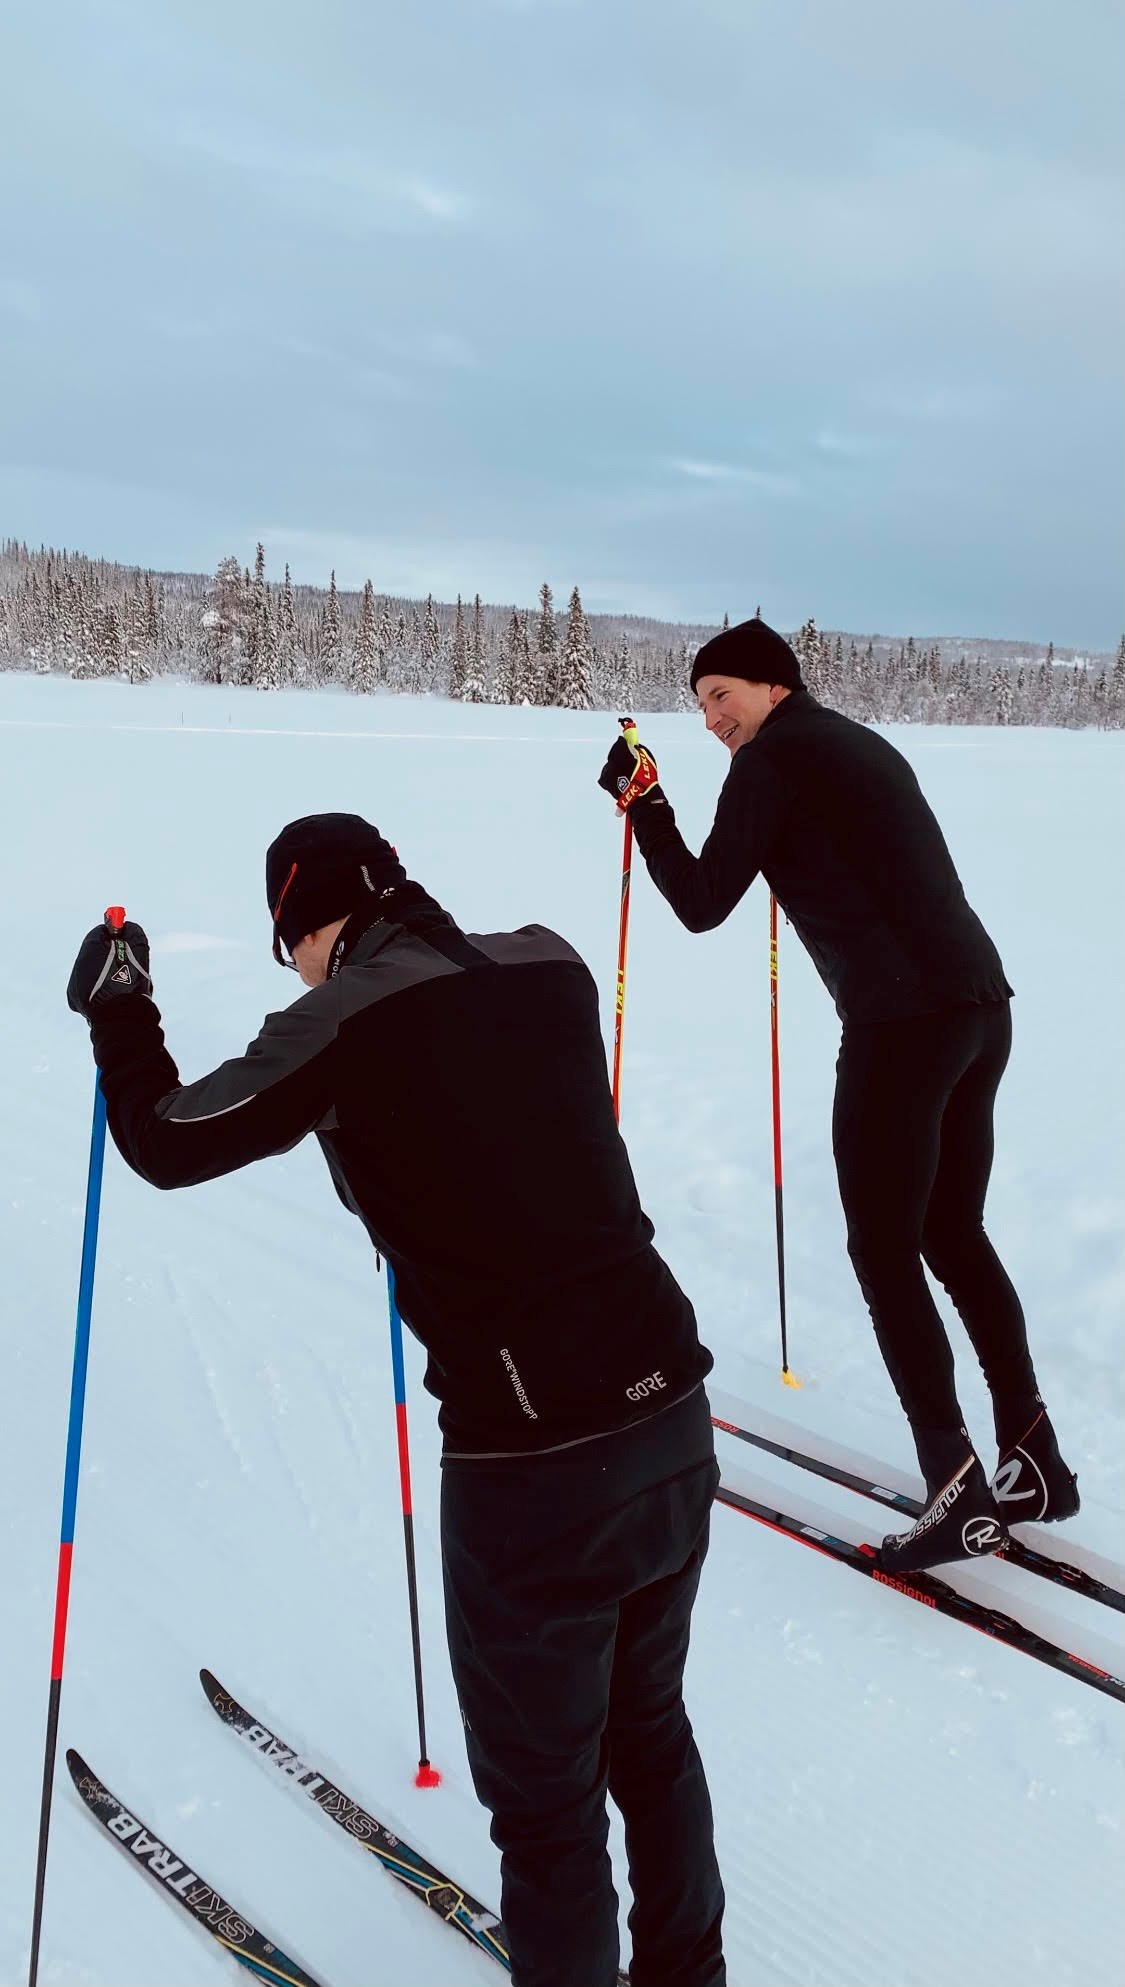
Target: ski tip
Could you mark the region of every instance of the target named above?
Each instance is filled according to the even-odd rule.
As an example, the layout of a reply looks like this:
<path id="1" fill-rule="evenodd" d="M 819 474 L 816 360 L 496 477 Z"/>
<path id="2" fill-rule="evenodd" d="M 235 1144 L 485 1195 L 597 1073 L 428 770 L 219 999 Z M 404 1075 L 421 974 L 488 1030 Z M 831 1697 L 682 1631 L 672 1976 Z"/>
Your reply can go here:
<path id="1" fill-rule="evenodd" d="M 781 1374 L 782 1381 L 785 1386 L 794 1389 L 800 1389 L 802 1384 L 801 1380 L 788 1367 L 783 1367 Z"/>
<path id="2" fill-rule="evenodd" d="M 441 1785 L 441 1776 L 440 1771 L 433 1767 L 428 1760 L 420 1761 L 414 1783 L 418 1788 L 433 1788 Z"/>

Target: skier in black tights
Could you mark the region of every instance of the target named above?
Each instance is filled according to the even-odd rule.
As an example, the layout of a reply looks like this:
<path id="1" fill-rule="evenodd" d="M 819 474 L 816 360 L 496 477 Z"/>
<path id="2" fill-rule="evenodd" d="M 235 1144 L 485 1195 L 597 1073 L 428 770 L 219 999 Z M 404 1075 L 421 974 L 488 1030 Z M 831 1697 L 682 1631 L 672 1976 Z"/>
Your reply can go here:
<path id="1" fill-rule="evenodd" d="M 983 1228 L 983 1212 L 993 1153 L 993 1105 L 1011 1045 L 1010 989 L 995 947 L 965 897 L 942 833 L 906 760 L 880 734 L 823 706 L 804 688 L 796 655 L 782 637 L 756 617 L 709 640 L 696 655 L 690 680 L 709 729 L 732 755 L 710 836 L 696 859 L 683 842 L 649 751 L 618 739 L 598 780 L 629 814 L 651 877 L 686 927 L 699 932 L 722 924 L 761 870 L 835 1000 L 843 1025 L 833 1116 L 833 1144 L 850 1254 L 874 1323 L 880 1349 L 911 1426 L 927 1490 L 927 1508 L 910 1531 L 883 1540 L 887 1569 L 910 1570 L 999 1549 L 1009 1521 L 1066 1519 L 1079 1509 L 1076 1480 L 1064 1463 L 1039 1394 L 1020 1301 Z M 924 1263 L 944 1285 L 964 1321 L 992 1394 L 999 1461 L 990 1486 L 968 1435 L 956 1393 L 952 1352 L 926 1280 Z"/>

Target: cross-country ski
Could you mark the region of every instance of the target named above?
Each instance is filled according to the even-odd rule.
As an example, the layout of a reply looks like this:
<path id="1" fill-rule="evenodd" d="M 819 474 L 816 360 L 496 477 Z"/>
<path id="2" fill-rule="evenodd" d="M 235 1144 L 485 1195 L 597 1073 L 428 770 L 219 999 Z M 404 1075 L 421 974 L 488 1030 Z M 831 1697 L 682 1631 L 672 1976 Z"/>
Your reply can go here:
<path id="1" fill-rule="evenodd" d="M 714 1427 L 748 1445 L 867 1498 L 888 1510 L 917 1518 L 925 1507 L 916 1478 L 798 1427 L 712 1387 L 708 1389 Z M 1125 1612 L 1125 1569 L 1073 1545 L 1068 1549 L 1077 1556 L 1069 1557 L 1040 1529 L 1020 1535 L 1012 1533 L 997 1557 L 1067 1590 L 1119 1612 Z"/>
<path id="2" fill-rule="evenodd" d="M 435 1914 L 508 1970 L 509 1960 L 499 1917 L 429 1862 L 242 1706 L 208 1670 L 199 1672 L 205 1696 L 221 1721 L 282 1775 L 352 1839 L 369 1852 L 389 1875 L 412 1892 Z"/>
<path id="3" fill-rule="evenodd" d="M 319 1987 L 313 1977 L 260 1932 L 254 1924 L 114 1795 L 98 1778 L 75 1749 L 67 1749 L 66 1764 L 78 1795 L 112 1841 L 120 1847 L 132 1864 L 158 1887 L 161 1893 L 233 1960 L 257 1979 L 277 1987 Z"/>

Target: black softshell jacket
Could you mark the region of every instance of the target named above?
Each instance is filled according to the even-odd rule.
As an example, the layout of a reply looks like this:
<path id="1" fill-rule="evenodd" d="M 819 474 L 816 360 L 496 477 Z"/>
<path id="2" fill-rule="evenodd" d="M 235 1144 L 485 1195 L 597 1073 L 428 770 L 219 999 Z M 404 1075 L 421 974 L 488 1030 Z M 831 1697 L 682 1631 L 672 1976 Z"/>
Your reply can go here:
<path id="1" fill-rule="evenodd" d="M 583 961 L 563 939 L 538 925 L 507 933 L 468 937 L 433 905 L 403 925 L 380 920 L 346 939 L 336 975 L 266 1021 L 247 1051 L 196 1082 L 182 1086 L 152 1000 L 136 994 L 94 1011 L 93 1035 L 112 1135 L 126 1161 L 151 1184 L 168 1189 L 214 1178 L 317 1134 L 341 1198 L 394 1267 L 401 1314 L 430 1353 L 426 1384 L 438 1398 L 448 1452 L 526 1454 L 625 1427 L 692 1391 L 713 1363 L 699 1343 L 693 1309 L 655 1249 L 613 1113 L 594 982 Z"/>
<path id="2" fill-rule="evenodd" d="M 790 920 L 846 1023 L 861 1024 L 897 1019 L 964 1004 L 1002 1001 L 1011 995 L 995 945 L 967 901 L 944 837 L 907 760 L 880 734 L 823 706 L 806 691 L 794 691 L 775 707 L 755 737 L 736 752 L 719 800 L 713 827 L 698 858 L 687 849 L 663 793 L 636 801 L 631 811 L 637 841 L 654 881 L 682 922 L 693 931 L 706 931 L 724 922 L 760 871 Z"/>

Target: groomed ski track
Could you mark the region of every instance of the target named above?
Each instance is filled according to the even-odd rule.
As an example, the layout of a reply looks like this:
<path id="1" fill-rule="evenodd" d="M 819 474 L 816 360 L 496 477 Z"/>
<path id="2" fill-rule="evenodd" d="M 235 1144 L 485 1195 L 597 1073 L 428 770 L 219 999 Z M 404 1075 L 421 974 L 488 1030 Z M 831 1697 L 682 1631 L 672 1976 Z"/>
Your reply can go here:
<path id="1" fill-rule="evenodd" d="M 467 1987 L 497 1971 L 251 1768 L 203 1702 L 195 1676 L 204 1661 L 386 1820 L 485 1899 L 497 1895 L 496 1858 L 467 1777 L 443 1645 L 436 1541 L 437 1437 L 415 1347 L 407 1351 L 430 1750 L 445 1785 L 418 1793 L 384 1298 L 359 1227 L 341 1213 L 314 1148 L 180 1196 L 158 1196 L 108 1159 L 61 1737 L 330 1987 Z M 18 1982 L 26 1960 L 91 1074 L 87 1041 L 61 997 L 78 938 L 109 900 L 124 901 L 151 929 L 157 997 L 185 1076 L 213 1066 L 291 994 L 269 959 L 260 852 L 281 821 L 319 806 L 364 810 L 395 836 L 412 870 L 479 929 L 543 918 L 573 939 L 612 992 L 618 846 L 587 744 L 613 717 L 211 691 L 162 684 L 145 691 L 0 677 L 0 725 L 9 748 L 0 824 L 14 857 L 0 875 L 8 947 L 0 973 L 0 1021 L 11 1044 L 0 1216 L 6 1279 L 3 1498 L 9 1728 L 0 1921 L 0 1982 Z M 696 1622 L 688 1691 L 713 1790 L 726 1888 L 730 1987 L 1121 1987 L 1125 1716 L 1108 1700 L 720 1508 Z M 895 732 L 917 767 L 1017 990 L 1015 1059 L 1004 1089 L 990 1226 L 1024 1293 L 1047 1398 L 1069 1436 L 1085 1499 L 1075 1537 L 1119 1559 L 1125 1491 L 1121 1365 L 1121 912 L 1086 850 L 1120 845 L 1125 742 L 1113 736 Z M 765 899 L 755 890 L 730 925 L 704 940 L 682 934 L 639 871 L 635 874 L 622 1119 L 661 1248 L 694 1297 L 721 1387 L 909 1472 L 913 1464 L 844 1251 L 827 1138 L 836 1019 L 789 931 L 780 937 L 791 1356 L 804 1388 L 791 1395 L 778 1382 L 769 1142 Z M 47 1987 L 221 1987 L 231 1965 L 108 1851 L 59 1772 L 40 1977 Z M 699 846 L 725 764 L 688 716 L 644 725 L 690 841 Z M 1123 1655 L 1115 1618 L 1052 1589 L 1040 1605 Z M 880 1511 L 817 1483 L 814 1498 L 851 1537 L 874 1536 Z M 988 1426 L 982 1391 L 958 1339 L 964 1406 L 982 1443 Z M 796 1471 L 754 1458 L 779 1497 L 810 1499 Z M 1014 1568 L 958 1576 L 1002 1585 L 1010 1606 Z M 1061 1029 L 1058 968 L 1065 960 L 1069 1007 Z M 346 730 L 389 732 L 339 746 Z"/>

